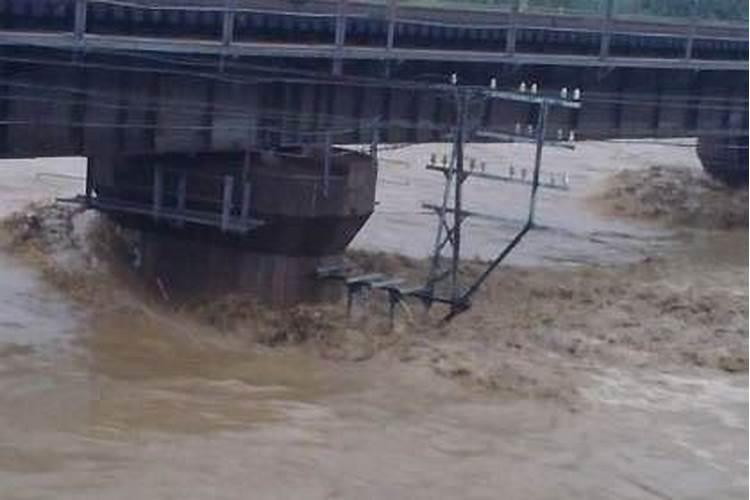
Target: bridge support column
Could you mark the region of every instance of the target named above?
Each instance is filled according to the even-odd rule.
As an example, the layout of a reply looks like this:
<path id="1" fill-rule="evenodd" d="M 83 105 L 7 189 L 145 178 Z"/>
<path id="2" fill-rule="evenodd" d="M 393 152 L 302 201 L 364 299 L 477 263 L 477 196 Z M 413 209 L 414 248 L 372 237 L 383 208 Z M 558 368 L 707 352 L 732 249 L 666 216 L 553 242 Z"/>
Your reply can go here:
<path id="1" fill-rule="evenodd" d="M 210 240 L 186 239 L 170 234 L 151 231 L 140 231 L 135 243 L 140 262 L 137 271 L 150 287 L 160 290 L 169 301 L 180 302 L 211 299 L 229 294 L 238 294 L 251 297 L 264 304 L 283 307 L 303 302 L 319 302 L 337 300 L 344 291 L 339 283 L 318 278 L 318 270 L 342 266 L 343 258 L 340 254 L 328 256 L 297 256 L 251 251 L 235 246 L 222 245 Z"/>
<path id="2" fill-rule="evenodd" d="M 742 188 L 748 186 L 748 135 L 728 137 L 703 136 L 698 139 L 697 152 L 705 171 L 712 177 L 731 187 Z"/>
<path id="3" fill-rule="evenodd" d="M 514 0 L 510 11 L 508 25 L 506 29 L 506 41 L 505 52 L 510 55 L 514 54 L 516 50 L 517 26 L 517 19 L 520 8 L 520 0 Z"/>
<path id="4" fill-rule="evenodd" d="M 181 153 L 130 156 L 92 163 L 95 171 L 89 177 L 88 203 L 134 232 L 139 265 L 138 272 L 146 282 L 171 298 L 180 301 L 229 293 L 249 294 L 260 302 L 281 306 L 333 298 L 339 288 L 318 279 L 316 273 L 319 268 L 330 269 L 341 263 L 344 250 L 373 212 L 377 170 L 370 155 L 340 150 L 328 155 L 323 149 L 305 149 L 297 147 L 268 151 Z"/>
<path id="5" fill-rule="evenodd" d="M 398 0 L 388 0 L 387 11 L 387 20 L 386 51 L 389 57 L 384 63 L 384 77 L 389 78 L 391 74 L 391 69 L 392 61 L 390 56 L 395 44 L 395 39 L 397 16 L 397 4 Z"/>
<path id="6" fill-rule="evenodd" d="M 74 23 L 74 33 L 75 39 L 79 42 L 83 40 L 86 31 L 87 21 L 87 0 L 76 0 L 75 4 Z"/>
<path id="7" fill-rule="evenodd" d="M 335 33 L 335 52 L 332 69 L 334 75 L 342 75 L 343 58 L 343 54 L 342 54 L 346 36 L 346 27 L 347 21 L 346 16 L 347 0 L 338 0 Z"/>
<path id="8" fill-rule="evenodd" d="M 685 49 L 684 58 L 688 60 L 692 59 L 694 41 L 697 29 L 699 12 L 698 11 L 698 0 L 691 0 L 691 6 L 690 8 L 691 12 L 690 29 L 687 37 L 685 43 Z"/>
<path id="9" fill-rule="evenodd" d="M 601 38 L 599 55 L 600 59 L 605 59 L 609 57 L 611 37 L 611 29 L 612 19 L 614 12 L 614 0 L 606 0 L 605 9 L 603 15 L 601 34 Z"/>

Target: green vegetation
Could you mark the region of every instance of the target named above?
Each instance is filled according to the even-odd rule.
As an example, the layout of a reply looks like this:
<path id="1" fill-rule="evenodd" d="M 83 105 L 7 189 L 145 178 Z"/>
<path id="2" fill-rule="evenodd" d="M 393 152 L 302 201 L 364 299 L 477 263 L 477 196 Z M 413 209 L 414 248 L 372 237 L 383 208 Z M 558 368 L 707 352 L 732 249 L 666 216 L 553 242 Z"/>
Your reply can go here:
<path id="1" fill-rule="evenodd" d="M 615 0 L 614 15 L 641 16 L 654 16 L 672 18 L 691 18 L 694 2 L 698 17 L 702 20 L 748 21 L 748 0 L 619 0 Z M 522 11 L 537 11 L 567 13 L 573 14 L 580 13 L 598 14 L 604 12 L 606 0 L 520 0 L 520 6 Z M 406 3 L 440 6 L 458 5 L 477 8 L 509 8 L 513 0 L 402 0 Z"/>
<path id="2" fill-rule="evenodd" d="M 687 18 L 691 16 L 694 3 L 689 0 L 619 0 L 617 12 L 632 14 L 651 15 L 678 18 Z M 698 0 L 695 6 L 700 19 L 740 21 L 748 19 L 748 0 Z"/>

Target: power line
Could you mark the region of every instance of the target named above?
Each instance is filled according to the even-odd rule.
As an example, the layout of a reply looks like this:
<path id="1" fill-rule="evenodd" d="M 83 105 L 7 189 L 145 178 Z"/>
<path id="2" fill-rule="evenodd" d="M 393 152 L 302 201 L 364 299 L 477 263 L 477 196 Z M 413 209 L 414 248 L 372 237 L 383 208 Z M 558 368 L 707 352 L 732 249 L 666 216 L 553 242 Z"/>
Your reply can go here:
<path id="1" fill-rule="evenodd" d="M 97 52 L 113 54 L 155 62 L 188 66 L 214 67 L 214 71 L 189 71 L 160 67 L 144 67 L 115 65 L 91 61 L 46 59 L 11 56 L 0 56 L 0 61 L 56 66 L 70 66 L 182 76 L 186 76 L 239 85 L 257 85 L 266 83 L 317 84 L 340 86 L 350 85 L 386 89 L 427 90 L 445 91 L 451 87 L 447 83 L 344 76 L 336 79 L 320 72 L 280 69 L 244 64 L 242 68 L 267 73 L 284 73 L 298 76 L 298 78 L 276 74 L 268 76 L 242 76 L 219 72 L 214 64 L 189 61 L 173 57 L 146 55 L 135 51 L 122 51 L 102 50 Z M 721 110 L 732 107 L 734 103 L 747 104 L 747 99 L 709 96 L 690 96 L 674 94 L 660 94 L 629 93 L 627 98 L 618 93 L 594 91 L 584 93 L 583 101 L 608 104 L 637 104 L 669 107 L 673 109 L 701 107 L 707 109 Z M 461 88 L 486 90 L 486 86 L 466 85 Z M 718 101 L 723 104 L 705 105 L 704 101 Z"/>
<path id="2" fill-rule="evenodd" d="M 699 96 L 692 98 L 698 103 L 680 102 L 691 99 L 680 95 L 667 95 L 626 94 L 627 98 L 621 94 L 614 98 L 600 98 L 601 95 L 613 95 L 605 93 L 594 92 L 584 94 L 583 103 L 616 104 L 627 104 L 649 106 L 656 106 L 674 109 L 695 109 L 721 111 L 736 109 L 736 104 L 742 105 L 748 102 L 742 99 L 723 98 L 724 104 L 704 104 L 702 100 L 709 100 Z M 399 88 L 411 90 L 422 90 L 431 89 L 444 91 L 448 89 L 448 85 L 427 85 L 415 82 L 384 80 L 356 81 L 350 80 L 337 82 L 330 80 L 314 80 L 281 76 L 273 76 L 239 80 L 220 77 L 219 81 L 232 84 L 258 85 L 264 83 L 315 84 L 352 85 L 363 85 L 375 87 L 382 82 L 388 88 Z M 116 66 L 102 63 L 40 60 L 5 56 L 0 56 L 0 60 L 29 63 L 43 65 L 71 65 L 124 71 L 133 71 L 143 73 L 173 74 L 182 76 L 213 77 L 216 73 L 207 73 L 187 72 L 176 70 L 161 69 L 153 70 L 146 68 Z M 22 84 L 12 80 L 4 79 L 5 84 L 19 86 L 24 85 L 29 86 L 34 85 L 26 83 Z M 81 89 L 58 87 L 58 89 L 79 93 Z M 468 86 L 464 88 L 480 90 L 486 90 L 482 87 Z M 713 98 L 710 100 L 721 100 L 721 98 Z"/>
<path id="3" fill-rule="evenodd" d="M 444 91 L 449 87 L 447 83 L 437 84 L 428 84 L 424 82 L 412 82 L 407 80 L 373 79 L 346 77 L 335 79 L 329 76 L 325 79 L 320 73 L 315 77 L 296 77 L 276 75 L 272 76 L 236 77 L 229 77 L 219 71 L 209 72 L 190 71 L 168 68 L 162 66 L 156 67 L 121 65 L 72 59 L 62 60 L 0 55 L 0 60 L 5 62 L 57 67 L 77 67 L 129 72 L 178 76 L 184 76 L 217 81 L 223 83 L 239 85 L 250 85 L 283 83 L 319 84 L 337 86 L 353 86 L 383 89 L 429 90 Z M 141 57 L 116 50 L 113 54 Z M 168 58 L 164 58 L 162 62 L 171 62 Z"/>
<path id="4" fill-rule="evenodd" d="M 132 96 L 125 97 L 122 93 L 99 92 L 80 88 L 27 83 L 4 79 L 5 86 L 38 90 L 67 92 L 80 96 L 94 96 L 111 98 L 118 103 L 92 99 L 85 104 L 119 110 L 126 109 L 147 111 L 176 109 L 175 114 L 198 114 L 205 116 L 227 117 L 240 119 L 251 118 L 290 120 L 300 125 L 306 123 L 317 125 L 322 121 L 354 124 L 349 129 L 362 130 L 361 120 L 338 115 L 318 113 L 307 115 L 299 112 L 262 109 L 252 113 L 241 111 L 232 106 L 224 106 L 215 103 L 178 100 L 160 97 L 159 104 L 134 105 Z M 669 95 L 662 96 L 663 100 L 645 100 L 642 94 L 637 97 L 627 98 L 621 95 L 616 99 L 606 99 L 597 97 L 608 93 L 591 92 L 592 97 L 585 96 L 585 101 L 606 104 L 627 104 L 660 106 L 696 110 L 728 111 L 734 109 L 730 104 L 720 105 L 691 104 L 677 102 L 685 96 Z M 450 131 L 449 125 L 428 120 L 411 121 L 407 120 L 392 120 L 384 121 L 379 117 L 371 117 L 367 119 L 380 120 L 380 128 L 388 127 L 421 130 Z M 444 93 L 457 87 L 445 85 L 428 85 L 424 83 L 381 80 L 367 80 L 368 86 L 382 83 L 411 90 L 428 88 L 439 89 Z M 256 78 L 253 82 L 297 83 L 301 84 L 320 83 L 355 84 L 351 81 L 339 82 L 326 80 L 322 82 L 301 78 L 293 78 L 282 76 Z M 9 95 L 0 98 L 45 102 L 58 105 L 63 99 L 39 96 Z M 653 128 L 634 130 L 614 127 L 597 132 L 650 135 L 661 132 Z M 0 60 L 22 61 L 42 65 L 70 64 L 71 61 L 45 60 L 0 56 Z M 120 70 L 135 70 L 152 73 L 151 69 L 117 66 L 83 61 L 84 65 Z M 91 126 L 102 126 L 119 127 L 123 125 L 135 128 L 168 127 L 164 125 L 144 124 L 129 124 L 96 124 Z M 198 76 L 214 76 L 215 73 L 180 72 L 179 75 Z M 716 134 L 716 129 L 706 131 L 694 130 L 688 131 L 695 135 Z M 745 133 L 745 130 L 719 131 L 723 135 Z M 68 98 L 68 104 L 83 105 L 80 99 Z M 242 130 L 249 127 L 243 125 L 229 128 Z M 297 133 L 279 129 L 274 132 Z M 212 124 L 201 128 L 218 128 Z M 468 89 L 486 90 L 475 86 Z M 70 123 L 66 126 L 84 126 Z M 230 82 L 237 83 L 237 79 Z"/>
<path id="5" fill-rule="evenodd" d="M 249 120 L 260 117 L 269 118 L 277 118 L 283 120 L 293 120 L 300 123 L 314 124 L 327 121 L 349 122 L 354 125 L 364 121 L 376 119 L 375 117 L 358 119 L 345 116 L 321 113 L 308 114 L 291 111 L 281 111 L 268 108 L 259 108 L 252 112 L 241 111 L 237 108 L 232 108 L 228 106 L 214 106 L 208 101 L 192 101 L 177 102 L 159 99 L 158 104 L 140 104 L 131 100 L 124 102 L 114 102 L 101 100 L 84 92 L 77 97 L 47 97 L 35 95 L 17 94 L 0 94 L 0 100 L 15 102 L 18 101 L 46 103 L 55 107 L 62 105 L 94 107 L 118 111 L 125 110 L 129 112 L 144 112 L 155 111 L 171 113 L 171 116 L 187 116 L 221 118 L 245 119 Z M 219 109 L 237 109 L 235 112 L 223 112 Z M 85 101 L 80 97 L 86 97 Z M 39 90 L 43 89 L 35 86 Z"/>
<path id="6" fill-rule="evenodd" d="M 332 81 L 330 73 L 326 72 L 274 67 L 247 63 L 229 59 L 222 62 L 224 69 L 231 67 L 265 73 L 280 73 L 317 79 L 319 83 L 358 82 L 365 82 L 377 85 L 387 86 L 395 81 L 389 78 L 367 77 L 353 77 L 349 75 L 343 75 L 336 81 Z M 96 52 L 106 53 L 163 63 L 191 66 L 208 67 L 216 69 L 217 61 L 199 60 L 194 58 L 190 59 L 172 55 L 159 56 L 146 54 L 139 52 L 125 52 L 116 50 L 96 49 Z M 702 102 L 707 101 L 726 101 L 726 97 L 707 96 L 705 95 L 695 96 L 688 94 L 659 94 L 654 92 L 649 94 L 633 93 L 627 95 L 647 96 L 664 101 L 674 100 L 679 101 L 698 100 Z M 446 84 L 447 74 L 429 73 L 424 73 L 420 75 L 411 76 L 410 80 L 399 80 L 399 84 L 419 85 L 426 83 L 437 85 Z M 606 98 L 620 98 L 624 95 L 618 92 L 588 91 L 584 91 L 584 95 L 587 99 L 591 96 Z M 485 91 L 486 87 L 475 85 L 462 86 L 462 87 Z M 739 98 L 735 96 L 731 99 L 736 102 L 748 103 L 748 99 Z M 431 77 L 432 81 L 424 82 L 420 78 Z"/>
<path id="7" fill-rule="evenodd" d="M 431 82 L 373 77 L 367 77 L 344 75 L 335 79 L 328 72 L 300 70 L 242 63 L 229 59 L 221 61 L 221 55 L 214 61 L 202 61 L 171 56 L 160 56 L 147 54 L 137 51 L 105 49 L 88 49 L 89 53 L 115 55 L 152 62 L 181 66 L 211 68 L 212 71 L 181 70 L 162 66 L 154 67 L 125 66 L 77 59 L 60 60 L 0 55 L 0 61 L 56 66 L 70 66 L 192 77 L 239 85 L 257 85 L 267 83 L 291 83 L 370 87 L 382 89 L 430 90 L 445 91 L 451 87 L 447 83 L 447 75 L 427 74 L 420 76 L 434 76 L 443 79 Z M 705 96 L 693 96 L 681 94 L 629 93 L 628 96 L 637 96 L 628 101 L 624 100 L 622 94 L 613 92 L 592 91 L 588 92 L 584 90 L 584 101 L 595 102 L 611 97 L 612 101 L 622 99 L 623 103 L 641 101 L 645 104 L 648 98 L 654 105 L 663 101 L 689 101 L 694 100 L 700 103 L 716 101 L 726 103 L 727 97 Z M 269 76 L 257 76 L 240 75 L 219 70 L 221 65 L 265 74 Z M 462 85 L 462 88 L 482 90 L 488 87 L 477 85 Z M 746 104 L 748 100 L 732 96 L 732 102 Z M 688 102 L 684 106 L 693 106 Z"/>

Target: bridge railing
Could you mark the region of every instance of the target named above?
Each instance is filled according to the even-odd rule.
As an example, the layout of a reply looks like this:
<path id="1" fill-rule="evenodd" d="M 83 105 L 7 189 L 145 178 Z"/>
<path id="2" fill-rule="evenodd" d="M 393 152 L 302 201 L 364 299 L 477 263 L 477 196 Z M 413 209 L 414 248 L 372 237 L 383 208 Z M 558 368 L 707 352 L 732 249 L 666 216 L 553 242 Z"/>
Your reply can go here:
<path id="1" fill-rule="evenodd" d="M 219 53 L 229 52 L 231 47 L 264 42 L 323 47 L 322 57 L 333 57 L 335 71 L 340 69 L 347 47 L 369 47 L 384 50 L 384 58 L 396 50 L 410 49 L 479 51 L 512 55 L 528 52 L 598 56 L 601 60 L 611 57 L 747 60 L 747 26 L 718 19 L 730 14 L 742 0 L 645 0 L 327 0 L 301 4 L 292 0 L 245 3 L 235 0 L 163 0 L 146 2 L 142 0 L 0 0 L 0 30 L 32 30 L 72 32 L 80 44 L 89 35 L 108 35 L 160 39 L 206 40 L 219 45 Z"/>
<path id="2" fill-rule="evenodd" d="M 323 0 L 315 3 L 279 2 L 254 2 L 252 7 L 237 0 L 166 0 L 145 2 L 137 0 L 0 0 L 0 23 L 7 23 L 12 18 L 31 17 L 47 14 L 50 19 L 68 17 L 80 3 L 87 4 L 96 9 L 106 5 L 124 10 L 135 10 L 154 13 L 166 17 L 177 12 L 189 13 L 194 17 L 204 14 L 221 17 L 227 11 L 238 13 L 261 13 L 324 19 L 336 18 L 339 3 L 355 6 L 372 6 L 379 10 L 381 19 L 388 18 L 388 8 L 395 10 L 396 20 L 409 20 L 411 10 L 427 10 L 437 13 L 471 13 L 506 14 L 514 11 L 525 14 L 584 17 L 606 17 L 611 2 L 612 18 L 635 19 L 647 23 L 663 23 L 688 24 L 695 22 L 700 25 L 723 25 L 747 28 L 748 14 L 748 0 L 344 0 Z M 457 19 L 453 23 L 470 25 L 475 23 L 473 19 L 467 22 Z M 345 12 L 348 17 L 353 12 Z"/>
<path id="3" fill-rule="evenodd" d="M 748 2 L 744 0 L 615 0 L 614 5 L 614 15 L 642 19 L 640 20 L 661 22 L 665 20 L 681 23 L 689 22 L 697 12 L 700 23 L 715 23 L 735 25 L 741 25 L 748 20 Z M 607 6 L 607 0 L 521 0 L 517 2 L 519 11 L 529 13 L 583 16 L 604 16 Z M 398 0 L 400 7 L 420 7 L 424 8 L 488 12 L 499 11 L 509 11 L 514 8 L 515 0 Z M 353 2 L 386 5 L 389 0 L 352 0 Z"/>

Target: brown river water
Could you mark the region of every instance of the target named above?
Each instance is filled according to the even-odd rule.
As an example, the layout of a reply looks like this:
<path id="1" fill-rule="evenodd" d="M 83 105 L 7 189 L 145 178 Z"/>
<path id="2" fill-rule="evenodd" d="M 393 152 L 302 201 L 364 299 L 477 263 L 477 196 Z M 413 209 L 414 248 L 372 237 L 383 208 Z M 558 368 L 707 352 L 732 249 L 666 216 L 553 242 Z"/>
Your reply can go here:
<path id="1" fill-rule="evenodd" d="M 547 398 L 512 397 L 469 387 L 384 354 L 361 363 L 325 360 L 308 346 L 263 347 L 236 336 L 218 333 L 209 327 L 126 294 L 110 306 L 93 308 L 75 301 L 45 280 L 38 268 L 0 250 L 0 499 L 247 499 L 421 499 L 650 499 L 746 498 L 748 493 L 748 376 L 695 367 L 661 370 L 654 366 L 595 366 L 580 377 L 580 396 L 573 405 Z M 688 238 L 665 229 L 592 215 L 574 194 L 546 194 L 539 209 L 543 221 L 564 231 L 536 235 L 517 258 L 519 263 L 623 261 L 642 257 L 644 252 L 667 253 L 691 271 L 674 278 L 720 286 L 747 286 L 747 234 Z M 389 152 L 380 178 L 378 211 L 354 246 L 423 256 L 432 232 L 416 203 L 430 200 L 440 184 L 421 176 L 426 149 Z M 78 160 L 0 161 L 0 210 L 5 215 L 33 200 L 74 193 L 80 189 L 82 167 Z M 647 166 L 655 157 L 696 166 L 691 151 L 666 147 L 591 144 L 580 148 L 578 162 L 556 155 L 551 167 L 568 171 L 576 193 L 584 192 L 614 169 Z M 471 251 L 481 256 L 489 255 L 504 231 L 478 223 Z M 492 195 L 477 190 L 477 204 L 499 211 Z M 490 153 L 511 155 L 506 148 Z"/>

